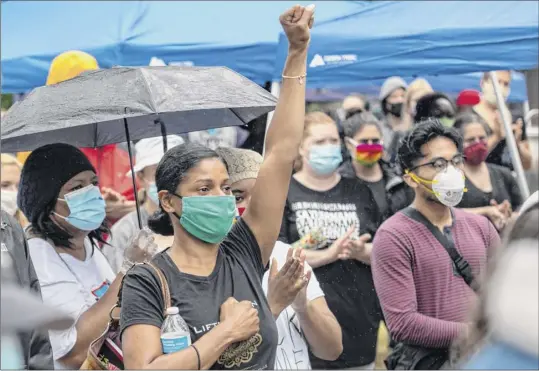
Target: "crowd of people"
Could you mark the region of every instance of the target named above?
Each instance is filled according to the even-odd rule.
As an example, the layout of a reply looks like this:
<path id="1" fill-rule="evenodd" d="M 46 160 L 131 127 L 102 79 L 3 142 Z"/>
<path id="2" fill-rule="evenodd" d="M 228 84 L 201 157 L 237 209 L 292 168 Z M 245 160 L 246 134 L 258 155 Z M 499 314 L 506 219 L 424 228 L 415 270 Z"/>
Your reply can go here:
<path id="1" fill-rule="evenodd" d="M 7 327 L 2 311 L 2 368 L 51 369 L 87 369 L 89 348 L 108 330 L 112 319 L 119 318 L 118 344 L 125 369 L 375 369 L 383 343 L 391 349 L 383 356 L 387 369 L 496 368 L 539 368 L 537 224 L 539 220 L 537 193 L 527 200 L 519 193 L 501 116 L 510 119 L 524 169 L 538 168 L 526 137 L 526 123 L 507 107 L 498 108 L 488 73 L 480 80 L 481 92 L 466 90 L 455 100 L 433 89 L 424 78 L 408 84 L 400 77 L 388 78 L 379 94 L 382 116 L 374 114 L 366 97 L 356 94 L 347 97 L 336 112 L 305 112 L 306 59 L 315 6 L 295 6 L 279 18 L 290 43 L 278 102 L 266 136 L 264 156 L 253 150 L 238 148 L 245 139 L 243 129 L 232 128 L 183 136 L 172 135 L 136 141 L 133 170 L 120 144 L 98 149 L 80 149 L 65 143 L 48 144 L 26 154 L 2 154 L 1 175 L 2 237 L 2 275 L 9 273 L 8 282 L 41 297 L 44 305 L 34 327 Z M 55 84 L 98 66 L 94 58 L 81 52 L 66 52 L 54 60 L 47 83 Z M 179 352 L 164 351 L 161 329 L 172 306 L 189 326 L 190 343 Z M 510 88 L 510 71 L 498 71 L 497 77 L 506 99 Z M 127 188 L 133 171 L 139 192 Z"/>

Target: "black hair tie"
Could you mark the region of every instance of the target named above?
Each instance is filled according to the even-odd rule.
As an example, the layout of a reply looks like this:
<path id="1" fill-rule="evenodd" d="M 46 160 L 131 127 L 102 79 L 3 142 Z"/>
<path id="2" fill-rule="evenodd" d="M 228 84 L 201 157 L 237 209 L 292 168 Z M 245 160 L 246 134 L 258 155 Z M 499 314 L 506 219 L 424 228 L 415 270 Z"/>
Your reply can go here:
<path id="1" fill-rule="evenodd" d="M 200 354 L 197 348 L 193 343 L 191 346 L 195 351 L 197 356 L 197 360 L 198 368 L 196 369 L 200 370 L 201 368 L 201 361 Z"/>

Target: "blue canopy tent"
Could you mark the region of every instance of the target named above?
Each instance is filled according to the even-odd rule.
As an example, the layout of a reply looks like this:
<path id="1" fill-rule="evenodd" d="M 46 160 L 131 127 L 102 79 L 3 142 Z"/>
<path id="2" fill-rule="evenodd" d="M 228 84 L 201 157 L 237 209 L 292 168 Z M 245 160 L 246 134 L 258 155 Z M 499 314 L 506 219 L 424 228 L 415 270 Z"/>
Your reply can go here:
<path id="1" fill-rule="evenodd" d="M 1 22 L 1 49 L 2 93 L 23 93 L 45 83 L 50 63 L 55 56 L 67 50 L 82 50 L 94 55 L 102 67 L 148 65 L 153 56 L 169 64 L 210 66 L 226 66 L 259 83 L 271 80 L 278 38 L 281 27 L 278 20 L 280 13 L 296 3 L 291 1 L 277 2 L 265 1 L 255 2 L 233 1 L 227 2 L 187 1 L 183 2 L 170 1 L 11 1 L 2 3 Z M 329 19 L 370 5 L 369 1 L 315 1 L 320 20 Z"/>
<path id="2" fill-rule="evenodd" d="M 307 86 L 311 88 L 341 87 L 357 85 L 358 81 L 383 79 L 393 75 L 408 76 L 454 75 L 482 71 L 535 69 L 538 64 L 539 38 L 539 3 L 535 1 L 376 1 L 369 6 L 325 22 L 318 22 L 311 34 L 311 43 L 308 56 Z M 529 194 L 515 141 L 511 134 L 511 124 L 504 118 L 504 126 L 522 195 Z M 285 38 L 281 33 L 273 78 L 272 91 L 278 95 L 278 84 L 286 53 Z M 493 79 L 495 89 L 499 88 L 497 80 Z M 501 104 L 501 95 L 498 90 L 498 104 Z"/>
<path id="3" fill-rule="evenodd" d="M 493 70 L 523 70 L 536 68 L 538 62 L 539 40 L 539 3 L 535 1 L 385 1 L 373 3 L 347 15 L 324 22 L 318 22 L 312 32 L 308 58 L 308 86 L 314 88 L 340 87 L 354 85 L 360 80 L 382 79 L 393 75 L 412 76 L 450 75 Z M 279 81 L 286 53 L 286 40 L 281 33 L 273 81 Z"/>
<path id="4" fill-rule="evenodd" d="M 385 79 L 376 79 L 378 80 L 358 81 L 356 84 L 336 89 L 308 89 L 306 95 L 306 99 L 311 102 L 325 102 L 342 100 L 351 93 L 360 93 L 369 96 L 378 96 L 381 87 Z M 460 75 L 426 76 L 421 76 L 428 81 L 435 91 L 443 92 L 451 96 L 455 96 L 464 89 L 475 89 L 480 90 L 480 81 L 482 76 L 482 72 Z M 507 101 L 514 103 L 521 103 L 527 100 L 526 82 L 523 74 L 518 72 L 512 72 L 511 92 Z M 403 78 L 408 83 L 414 81 L 413 77 Z"/>

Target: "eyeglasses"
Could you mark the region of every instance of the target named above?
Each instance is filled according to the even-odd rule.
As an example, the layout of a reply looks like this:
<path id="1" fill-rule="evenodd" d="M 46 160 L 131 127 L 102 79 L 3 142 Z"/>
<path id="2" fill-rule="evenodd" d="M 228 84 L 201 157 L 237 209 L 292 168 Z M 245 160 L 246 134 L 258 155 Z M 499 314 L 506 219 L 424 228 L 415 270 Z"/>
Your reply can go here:
<path id="1" fill-rule="evenodd" d="M 464 165 L 465 156 L 461 154 L 456 154 L 451 160 L 447 160 L 444 158 L 438 158 L 430 162 L 413 167 L 408 171 L 412 171 L 418 168 L 426 166 L 430 166 L 438 172 L 445 171 L 450 163 L 455 167 L 460 167 Z"/>

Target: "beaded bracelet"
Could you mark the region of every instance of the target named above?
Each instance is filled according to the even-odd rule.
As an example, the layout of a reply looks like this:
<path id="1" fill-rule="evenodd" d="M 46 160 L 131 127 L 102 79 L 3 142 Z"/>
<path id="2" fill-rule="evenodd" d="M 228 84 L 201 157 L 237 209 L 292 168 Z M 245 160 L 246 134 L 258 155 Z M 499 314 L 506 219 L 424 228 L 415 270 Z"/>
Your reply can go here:
<path id="1" fill-rule="evenodd" d="M 307 74 L 305 72 L 305 74 L 297 76 L 290 76 L 282 75 L 282 78 L 285 79 L 298 79 L 300 85 L 302 85 Z"/>

